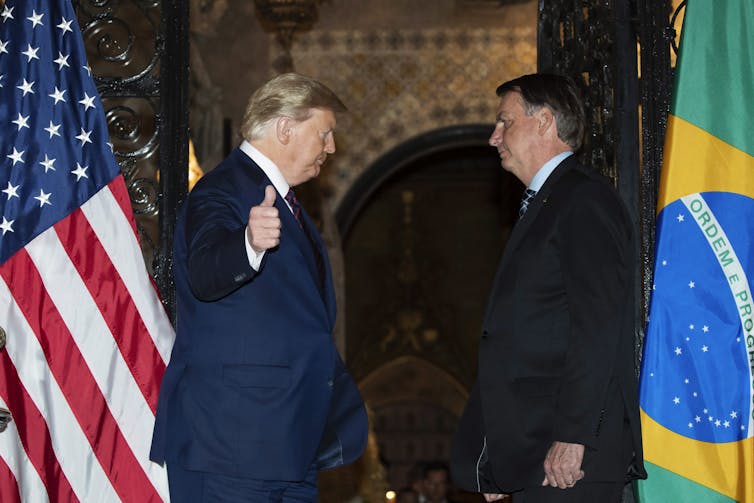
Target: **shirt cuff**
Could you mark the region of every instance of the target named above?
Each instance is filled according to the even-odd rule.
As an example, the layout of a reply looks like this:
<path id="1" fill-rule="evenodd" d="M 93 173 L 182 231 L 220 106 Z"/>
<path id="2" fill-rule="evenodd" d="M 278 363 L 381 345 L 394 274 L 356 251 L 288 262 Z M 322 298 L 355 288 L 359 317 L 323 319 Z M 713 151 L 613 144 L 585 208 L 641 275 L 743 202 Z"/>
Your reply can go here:
<path id="1" fill-rule="evenodd" d="M 248 240 L 248 226 L 247 224 L 246 230 L 247 232 L 244 232 L 244 242 L 246 250 L 248 260 L 250 265 L 255 271 L 259 271 L 260 266 L 264 255 L 265 251 L 258 253 L 254 250 Z"/>

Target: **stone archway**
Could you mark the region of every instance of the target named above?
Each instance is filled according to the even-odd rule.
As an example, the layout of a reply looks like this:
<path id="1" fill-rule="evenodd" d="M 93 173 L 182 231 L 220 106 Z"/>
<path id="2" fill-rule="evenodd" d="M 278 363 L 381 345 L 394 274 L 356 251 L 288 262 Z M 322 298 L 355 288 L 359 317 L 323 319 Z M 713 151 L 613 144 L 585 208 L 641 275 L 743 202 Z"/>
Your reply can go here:
<path id="1" fill-rule="evenodd" d="M 467 388 L 447 371 L 422 358 L 414 356 L 401 356 L 383 365 L 362 379 L 359 384 L 362 394 L 372 413 L 374 433 L 379 447 L 380 456 L 387 469 L 387 478 L 392 487 L 400 487 L 408 482 L 408 473 L 416 461 L 443 460 L 449 459 L 452 437 L 468 397 Z"/>

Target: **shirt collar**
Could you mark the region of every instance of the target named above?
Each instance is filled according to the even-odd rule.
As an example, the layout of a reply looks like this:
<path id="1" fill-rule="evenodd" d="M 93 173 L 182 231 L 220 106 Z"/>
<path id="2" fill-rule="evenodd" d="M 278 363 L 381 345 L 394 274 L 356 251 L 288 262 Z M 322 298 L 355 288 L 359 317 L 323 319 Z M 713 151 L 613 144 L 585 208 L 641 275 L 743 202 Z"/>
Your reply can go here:
<path id="1" fill-rule="evenodd" d="M 288 193 L 290 186 L 286 181 L 278 167 L 266 156 L 248 142 L 244 140 L 239 147 L 241 151 L 245 154 L 258 165 L 269 179 L 276 190 L 283 197 Z"/>
<path id="2" fill-rule="evenodd" d="M 535 192 L 540 190 L 550 175 L 559 164 L 565 159 L 574 153 L 571 151 L 565 151 L 559 154 L 558 154 L 545 163 L 537 172 L 532 179 L 531 183 L 529 184 L 528 188 L 535 191 Z"/>

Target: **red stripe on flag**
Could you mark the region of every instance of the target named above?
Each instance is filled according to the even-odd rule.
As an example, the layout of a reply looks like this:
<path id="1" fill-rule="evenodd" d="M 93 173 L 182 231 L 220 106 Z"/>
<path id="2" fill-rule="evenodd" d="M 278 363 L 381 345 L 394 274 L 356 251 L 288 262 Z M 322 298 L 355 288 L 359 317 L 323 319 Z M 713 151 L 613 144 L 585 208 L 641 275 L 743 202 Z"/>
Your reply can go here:
<path id="1" fill-rule="evenodd" d="M 138 234 L 129 194 L 123 176 L 118 175 L 107 185 L 119 206 L 129 222 L 135 235 L 138 236 Z"/>
<path id="2" fill-rule="evenodd" d="M 47 490 L 49 501 L 65 503 L 79 501 L 65 476 L 53 450 L 50 432 L 44 419 L 23 385 L 14 365 L 6 351 L 0 351 L 0 393 L 12 414 L 13 420 L 24 448 L 28 457 L 38 473 Z M 8 468 L 14 487 L 11 489 L 6 487 L 7 483 L 5 473 L 0 473 L 0 495 L 2 495 L 2 502 L 13 501 L 13 497 L 20 499 L 15 478 Z M 9 468 L 3 462 L 2 467 Z"/>
<path id="3" fill-rule="evenodd" d="M 16 479 L 14 475 L 8 466 L 2 458 L 0 458 L 0 495 L 2 503 L 21 503 L 20 495 L 18 491 L 18 487 Z"/>
<path id="4" fill-rule="evenodd" d="M 90 444 L 96 457 L 107 474 L 116 492 L 123 501 L 143 503 L 163 501 L 135 458 L 132 451 L 119 429 L 93 376 L 55 305 L 44 288 L 41 277 L 26 250 L 22 249 L 0 267 L 0 274 L 13 294 L 20 309 L 39 340 L 50 369 Z"/>
<path id="5" fill-rule="evenodd" d="M 165 370 L 165 364 L 156 348 L 136 307 L 117 270 L 102 246 L 81 209 L 77 209 L 68 217 L 55 224 L 55 229 L 63 246 L 86 286 L 109 328 L 138 386 L 154 415 L 156 411 L 160 383 Z"/>

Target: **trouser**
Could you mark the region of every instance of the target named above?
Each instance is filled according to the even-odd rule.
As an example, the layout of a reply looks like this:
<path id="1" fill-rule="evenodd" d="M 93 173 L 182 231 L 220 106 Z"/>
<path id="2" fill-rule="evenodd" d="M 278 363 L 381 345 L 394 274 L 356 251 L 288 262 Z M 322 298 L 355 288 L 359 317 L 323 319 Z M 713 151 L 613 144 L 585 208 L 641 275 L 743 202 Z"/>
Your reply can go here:
<path id="1" fill-rule="evenodd" d="M 187 470 L 176 463 L 168 463 L 167 468 L 170 493 L 172 503 L 312 503 L 317 501 L 317 470 L 312 468 L 306 475 L 305 480 L 296 482 L 284 481 L 269 481 L 204 472 Z"/>
<path id="2" fill-rule="evenodd" d="M 564 489 L 549 486 L 541 487 L 526 488 L 522 491 L 513 493 L 513 503 L 620 503 L 622 499 L 622 494 L 625 483 L 621 482 L 577 482 L 573 487 Z"/>

